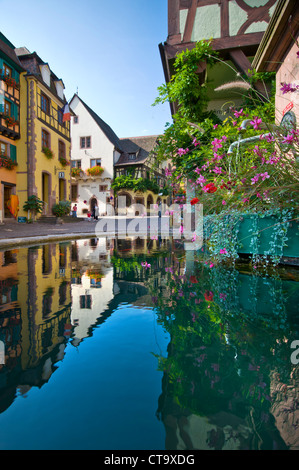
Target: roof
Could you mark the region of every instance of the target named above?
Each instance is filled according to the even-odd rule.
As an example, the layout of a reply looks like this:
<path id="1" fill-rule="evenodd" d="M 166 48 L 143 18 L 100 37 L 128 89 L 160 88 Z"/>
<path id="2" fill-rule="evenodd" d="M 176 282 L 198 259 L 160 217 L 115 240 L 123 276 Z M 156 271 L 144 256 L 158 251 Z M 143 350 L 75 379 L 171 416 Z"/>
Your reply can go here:
<path id="1" fill-rule="evenodd" d="M 262 71 L 277 71 L 278 67 L 280 66 L 287 49 L 294 43 L 294 37 L 298 33 L 299 15 L 299 6 L 297 0 L 278 0 L 276 7 L 274 11 L 267 29 L 265 33 L 252 63 L 253 68 L 259 72 Z"/>
<path id="2" fill-rule="evenodd" d="M 20 61 L 15 51 L 15 49 L 13 45 L 7 39 L 1 32 L 0 35 L 0 51 L 6 56 L 9 61 L 13 63 L 16 69 L 20 72 L 24 71 L 24 70 Z"/>
<path id="3" fill-rule="evenodd" d="M 49 89 L 53 95 L 54 95 L 62 102 L 66 103 L 65 97 L 62 99 L 57 93 L 55 82 L 61 81 L 64 87 L 62 80 L 57 77 L 51 69 L 48 63 L 44 62 L 38 55 L 36 52 L 30 53 L 26 47 L 16 48 L 15 51 L 22 66 L 27 72 L 30 75 L 34 76 L 43 83 L 43 85 Z M 40 68 L 41 65 L 47 65 L 50 71 L 50 87 L 43 80 Z"/>
<path id="4" fill-rule="evenodd" d="M 123 152 L 120 157 L 115 166 L 134 165 L 139 164 L 144 164 L 153 150 L 155 146 L 157 141 L 158 135 L 154 135 L 152 136 L 145 136 L 126 138 L 122 138 L 121 141 Z M 133 154 L 131 153 L 136 153 L 136 158 L 133 160 L 129 158 L 129 154 Z"/>
<path id="5" fill-rule="evenodd" d="M 104 133 L 108 139 L 115 147 L 115 148 L 121 152 L 123 151 L 121 141 L 109 125 L 98 116 L 76 93 L 71 100 L 70 104 L 74 98 L 77 97 L 84 106 L 89 113 Z"/>

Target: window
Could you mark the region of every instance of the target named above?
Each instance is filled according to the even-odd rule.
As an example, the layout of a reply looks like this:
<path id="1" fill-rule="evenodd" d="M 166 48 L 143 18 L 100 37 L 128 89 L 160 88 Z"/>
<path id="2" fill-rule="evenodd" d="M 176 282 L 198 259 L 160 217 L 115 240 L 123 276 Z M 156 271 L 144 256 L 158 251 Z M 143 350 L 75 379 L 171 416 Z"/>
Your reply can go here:
<path id="1" fill-rule="evenodd" d="M 90 167 L 101 166 L 101 159 L 91 159 L 90 162 Z"/>
<path id="2" fill-rule="evenodd" d="M 0 155 L 4 156 L 8 156 L 8 144 L 3 142 L 0 142 Z"/>
<path id="3" fill-rule="evenodd" d="M 66 157 L 66 147 L 64 142 L 60 140 L 58 142 L 58 158 L 61 159 L 65 159 Z"/>
<path id="4" fill-rule="evenodd" d="M 41 93 L 41 110 L 47 114 L 50 114 L 50 103 L 49 99 L 45 94 Z"/>
<path id="5" fill-rule="evenodd" d="M 129 153 L 129 157 L 128 155 L 129 160 L 135 160 L 136 158 L 136 153 Z"/>
<path id="6" fill-rule="evenodd" d="M 4 114 L 10 116 L 12 115 L 12 106 L 10 102 L 6 100 L 4 102 Z"/>
<path id="7" fill-rule="evenodd" d="M 74 124 L 77 124 L 79 121 L 79 117 L 78 116 L 74 116 L 73 121 Z"/>
<path id="8" fill-rule="evenodd" d="M 102 192 L 104 192 L 108 190 L 108 185 L 100 185 L 99 187 L 99 191 Z"/>
<path id="9" fill-rule="evenodd" d="M 5 77 L 11 77 L 12 75 L 12 69 L 9 67 L 4 63 L 3 64 L 3 73 Z"/>
<path id="10" fill-rule="evenodd" d="M 63 121 L 63 111 L 62 109 L 58 109 L 58 123 L 62 126 L 64 126 L 65 123 Z"/>
<path id="11" fill-rule="evenodd" d="M 80 148 L 91 148 L 91 137 L 89 136 L 85 137 L 80 137 Z"/>
<path id="12" fill-rule="evenodd" d="M 71 163 L 71 167 L 74 168 L 81 168 L 81 160 L 72 160 Z"/>
<path id="13" fill-rule="evenodd" d="M 87 294 L 88 295 L 81 295 L 80 298 L 80 309 L 84 309 L 85 308 L 87 309 L 91 309 L 92 301 L 92 296 Z"/>
<path id="14" fill-rule="evenodd" d="M 71 198 L 72 202 L 76 202 L 78 197 L 78 186 L 76 185 L 71 185 Z"/>
<path id="15" fill-rule="evenodd" d="M 47 131 L 43 129 L 42 132 L 42 148 L 47 147 L 45 148 L 50 148 L 50 135 Z"/>

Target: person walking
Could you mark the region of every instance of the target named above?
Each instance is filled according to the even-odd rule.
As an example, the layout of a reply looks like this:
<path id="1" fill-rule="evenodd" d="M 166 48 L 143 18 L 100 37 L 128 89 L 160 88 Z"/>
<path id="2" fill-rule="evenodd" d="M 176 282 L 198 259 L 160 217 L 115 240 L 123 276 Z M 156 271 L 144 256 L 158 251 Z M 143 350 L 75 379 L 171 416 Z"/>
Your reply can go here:
<path id="1" fill-rule="evenodd" d="M 95 220 L 98 220 L 99 212 L 99 208 L 97 204 L 95 205 L 95 209 L 94 216 Z"/>
<path id="2" fill-rule="evenodd" d="M 76 218 L 77 216 L 77 204 L 75 204 L 72 211 L 72 217 Z"/>

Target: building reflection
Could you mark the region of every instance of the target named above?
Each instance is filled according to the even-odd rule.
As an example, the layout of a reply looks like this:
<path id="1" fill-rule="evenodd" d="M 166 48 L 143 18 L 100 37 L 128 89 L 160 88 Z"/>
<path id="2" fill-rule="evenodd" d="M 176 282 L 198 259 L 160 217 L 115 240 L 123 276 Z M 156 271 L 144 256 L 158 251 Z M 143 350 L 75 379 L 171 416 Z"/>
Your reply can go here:
<path id="1" fill-rule="evenodd" d="M 4 342 L 5 352 L 4 364 L 0 364 L 0 411 L 5 410 L 13 401 L 17 394 L 24 394 L 33 386 L 40 387 L 47 382 L 55 369 L 55 364 L 62 359 L 68 337 L 71 311 L 70 278 L 71 259 L 70 254 L 70 244 L 60 243 L 10 251 L 0 253 L 1 272 L 0 277 L 0 296 L 1 300 L 0 311 L 0 340 Z"/>

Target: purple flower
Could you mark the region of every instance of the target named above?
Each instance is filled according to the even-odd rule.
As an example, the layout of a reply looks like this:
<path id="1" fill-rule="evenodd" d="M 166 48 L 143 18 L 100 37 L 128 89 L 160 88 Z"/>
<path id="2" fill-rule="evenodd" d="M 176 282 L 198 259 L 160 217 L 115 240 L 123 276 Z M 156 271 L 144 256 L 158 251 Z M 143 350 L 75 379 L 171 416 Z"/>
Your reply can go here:
<path id="1" fill-rule="evenodd" d="M 281 86 L 280 90 L 281 90 L 283 94 L 285 94 L 289 92 L 295 92 L 298 88 L 299 86 L 297 85 L 292 85 L 291 83 L 281 82 Z"/>

